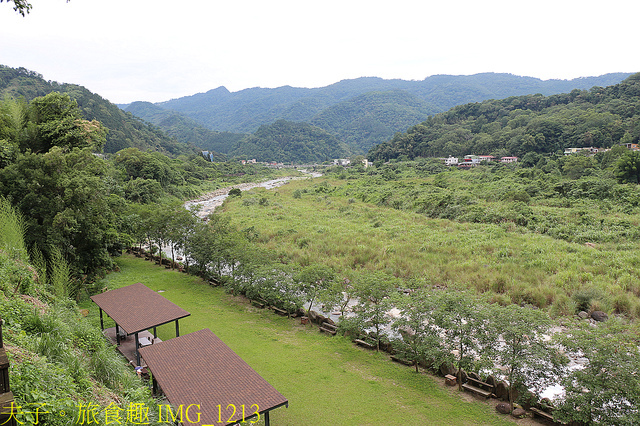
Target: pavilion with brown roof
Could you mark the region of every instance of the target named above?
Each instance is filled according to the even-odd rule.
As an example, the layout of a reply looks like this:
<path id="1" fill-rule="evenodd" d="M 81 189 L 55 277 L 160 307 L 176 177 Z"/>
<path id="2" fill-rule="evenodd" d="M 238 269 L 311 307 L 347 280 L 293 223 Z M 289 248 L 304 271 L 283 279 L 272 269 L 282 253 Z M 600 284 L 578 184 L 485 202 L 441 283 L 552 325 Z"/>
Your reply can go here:
<path id="1" fill-rule="evenodd" d="M 239 423 L 245 420 L 260 417 L 269 425 L 269 411 L 284 405 L 288 407 L 288 400 L 254 370 L 209 329 L 203 329 L 198 331 L 140 349 L 141 355 L 152 374 L 154 390 L 159 385 L 173 409 L 171 413 L 172 420 L 181 422 L 186 425 L 227 425 Z M 169 415 L 167 406 L 164 414 L 160 412 L 161 420 Z"/>
<path id="2" fill-rule="evenodd" d="M 140 345 L 138 334 L 153 327 L 156 338 L 156 327 L 175 321 L 176 338 L 179 336 L 179 320 L 191 314 L 141 283 L 137 283 L 128 286 L 111 290 L 90 297 L 100 308 L 100 318 L 101 328 L 104 332 L 103 311 L 115 321 L 115 328 L 116 343 L 120 346 L 121 328 L 125 336 L 135 335 L 136 365 L 140 365 L 140 355 L 138 349 Z"/>

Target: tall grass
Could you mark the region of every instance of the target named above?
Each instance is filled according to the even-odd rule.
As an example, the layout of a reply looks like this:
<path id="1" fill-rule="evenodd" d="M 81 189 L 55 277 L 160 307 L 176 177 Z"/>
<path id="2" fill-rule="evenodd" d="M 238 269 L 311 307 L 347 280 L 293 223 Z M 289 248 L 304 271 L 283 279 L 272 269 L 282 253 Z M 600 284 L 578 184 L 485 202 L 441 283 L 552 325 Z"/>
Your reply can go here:
<path id="1" fill-rule="evenodd" d="M 361 201 L 352 197 L 355 184 L 348 181 L 323 178 L 292 182 L 278 190 L 277 202 L 266 205 L 244 203 L 236 199 L 228 199 L 221 209 L 239 229 L 254 228 L 260 236 L 256 239 L 262 246 L 279 254 L 281 258 L 304 265 L 317 262 L 332 266 L 341 276 L 348 277 L 358 270 L 381 270 L 403 279 L 423 286 L 454 287 L 489 294 L 499 303 L 529 304 L 552 310 L 557 314 L 570 311 L 572 295 L 590 288 L 598 288 L 599 296 L 593 299 L 591 308 L 598 308 L 632 317 L 640 316 L 640 272 L 640 243 L 633 239 L 610 241 L 606 238 L 594 245 L 584 245 L 584 231 L 568 225 L 563 232 L 570 230 L 577 234 L 569 240 L 555 237 L 550 232 L 540 233 L 512 222 L 492 223 L 459 222 L 446 219 L 434 219 L 411 210 L 396 209 Z M 565 210 L 554 213 L 549 210 L 557 207 L 534 207 L 540 217 L 558 217 L 561 222 L 574 212 Z M 244 196 L 276 200 L 273 193 L 262 189 L 256 189 Z M 403 186 L 417 188 L 420 184 L 410 181 Z M 399 183 L 399 191 L 409 191 Z"/>
<path id="2" fill-rule="evenodd" d="M 49 267 L 49 279 L 52 292 L 57 298 L 67 298 L 71 296 L 76 296 L 71 294 L 71 271 L 70 266 L 64 257 L 61 250 L 57 247 L 53 247 L 50 251 L 51 255 Z"/>
<path id="3" fill-rule="evenodd" d="M 26 246 L 24 242 L 24 237 L 26 233 L 26 226 L 22 216 L 9 202 L 6 198 L 0 196 L 0 249 L 6 252 L 15 259 L 25 262 L 28 260 L 28 254 Z"/>

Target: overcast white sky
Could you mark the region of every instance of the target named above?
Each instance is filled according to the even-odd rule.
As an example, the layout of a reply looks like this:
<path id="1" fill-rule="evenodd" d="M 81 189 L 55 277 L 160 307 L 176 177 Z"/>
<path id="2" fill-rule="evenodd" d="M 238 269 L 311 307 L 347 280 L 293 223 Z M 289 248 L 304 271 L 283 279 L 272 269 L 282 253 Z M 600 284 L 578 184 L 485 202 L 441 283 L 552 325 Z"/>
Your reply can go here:
<path id="1" fill-rule="evenodd" d="M 192 0 L 188 1 L 136 0 L 116 2 L 108 0 L 31 0 L 34 9 L 24 18 L 12 10 L 13 3 L 0 3 L 0 64 L 25 68 L 41 73 L 45 79 L 82 85 L 115 103 L 127 103 L 138 100 L 157 102 L 205 91 L 221 86 L 233 91 L 251 87 L 322 87 L 341 80 L 366 76 L 420 80 L 435 74 L 467 75 L 482 72 L 504 72 L 547 79 L 568 79 L 614 72 L 639 72 L 640 68 L 637 39 L 640 4 L 637 0 L 610 0 L 603 2 L 578 0 L 396 0 L 390 1 L 316 0 Z"/>

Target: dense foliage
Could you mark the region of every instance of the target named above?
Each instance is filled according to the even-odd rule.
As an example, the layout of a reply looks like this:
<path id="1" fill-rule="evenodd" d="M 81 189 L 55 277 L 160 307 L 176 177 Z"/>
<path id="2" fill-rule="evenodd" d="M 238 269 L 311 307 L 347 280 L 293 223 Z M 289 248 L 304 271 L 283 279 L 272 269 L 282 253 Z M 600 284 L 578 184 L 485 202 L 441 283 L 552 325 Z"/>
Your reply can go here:
<path id="1" fill-rule="evenodd" d="M 419 98 L 404 91 L 397 90 L 385 92 L 369 92 L 327 108 L 319 113 L 311 119 L 310 123 L 335 135 L 355 152 L 366 152 L 370 147 L 388 140 L 397 132 L 404 131 L 415 123 L 423 121 L 428 115 L 436 113 L 437 109 Z"/>
<path id="2" fill-rule="evenodd" d="M 422 81 L 387 80 L 369 77 L 341 81 L 326 87 L 310 89 L 285 86 L 272 89 L 254 88 L 232 93 L 222 87 L 207 92 L 155 104 L 164 109 L 177 112 L 202 124 L 211 130 L 247 133 L 255 132 L 261 125 L 267 125 L 279 120 L 306 122 L 318 126 L 337 137 L 356 153 L 362 153 L 374 144 L 383 142 L 394 134 L 422 121 L 430 114 L 445 111 L 453 106 L 473 102 L 536 93 L 547 95 L 619 83 L 630 74 L 609 74 L 604 76 L 569 80 L 542 80 L 505 74 L 486 73 L 468 76 L 431 76 Z M 167 130 L 170 123 L 162 123 L 163 117 L 151 109 L 140 109 L 138 105 L 134 104 L 126 109 Z M 189 126 L 184 127 L 182 119 L 175 122 L 175 130 L 188 134 L 192 133 Z M 217 145 L 209 148 L 220 152 L 227 152 Z"/>
<path id="3" fill-rule="evenodd" d="M 213 163 L 195 154 L 172 159 L 160 153 L 129 148 L 117 152 L 111 160 L 94 153 L 104 145 L 105 128 L 97 121 L 89 121 L 83 118 L 79 107 L 67 94 L 53 92 L 29 102 L 8 99 L 0 103 L 0 195 L 6 197 L 24 216 L 29 232 L 26 236 L 27 247 L 39 249 L 47 259 L 58 253 L 71 264 L 73 273 L 81 282 L 87 276 L 92 277 L 112 267 L 111 257 L 130 245 L 135 231 L 131 226 L 129 216 L 136 203 L 158 203 L 195 197 L 205 190 L 214 189 L 225 180 L 250 179 L 256 172 L 268 173 L 258 167 L 244 167 L 236 163 Z"/>
<path id="4" fill-rule="evenodd" d="M 10 387 L 16 400 L 17 412 L 15 416 L 18 423 L 63 425 L 78 417 L 79 406 L 99 403 L 104 404 L 96 418 L 104 418 L 103 408 L 112 403 L 126 407 L 130 403 L 155 405 L 148 388 L 139 380 L 113 348 L 108 347 L 99 329 L 93 326 L 80 313 L 77 305 L 69 299 L 73 288 L 67 262 L 61 257 L 45 262 L 36 250 L 27 255 L 24 238 L 27 228 L 21 216 L 4 198 L 0 198 L 0 311 L 2 318 L 3 343 L 9 356 L 10 372 Z"/>
<path id="5" fill-rule="evenodd" d="M 158 129 L 123 111 L 113 104 L 98 95 L 91 92 L 84 87 L 72 84 L 62 84 L 52 81 L 45 81 L 40 74 L 21 68 L 12 68 L 0 65 L 0 98 L 11 97 L 28 101 L 55 92 L 66 94 L 77 103 L 84 118 L 90 121 L 97 120 L 108 129 L 104 146 L 104 152 L 113 153 L 128 147 L 135 147 L 142 150 L 150 149 L 173 155 L 196 153 L 195 146 L 179 142 L 169 137 Z"/>
<path id="6" fill-rule="evenodd" d="M 549 96 L 529 95 L 462 105 L 440 114 L 430 117 L 424 122 L 409 129 L 406 133 L 398 134 L 391 140 L 373 148 L 368 155 L 371 160 L 382 159 L 451 156 L 461 156 L 469 154 L 486 154 L 500 156 L 523 156 L 529 153 L 552 153 L 570 147 L 585 147 L 608 148 L 619 143 L 637 143 L 640 138 L 640 74 L 635 74 L 619 84 L 607 87 L 594 87 L 589 90 L 573 90 L 569 93 Z"/>
<path id="7" fill-rule="evenodd" d="M 306 164 L 321 163 L 336 158 L 345 158 L 349 153 L 348 148 L 335 137 L 320 128 L 304 123 L 297 123 L 280 120 L 268 126 L 261 126 L 255 133 L 240 140 L 229 153 L 230 156 L 261 161 Z"/>
<path id="8" fill-rule="evenodd" d="M 65 410 L 61 395 L 76 395 L 97 379 L 108 389 L 135 394 L 132 399 L 145 400 L 79 317 L 57 304 L 75 307 L 67 298 L 79 298 L 93 291 L 92 278 L 112 267 L 110 255 L 118 255 L 126 247 L 146 245 L 150 253 L 170 253 L 170 264 L 290 313 L 306 310 L 352 311 L 342 328 L 357 337 L 371 338 L 377 348 L 388 347 L 390 339 L 411 362 L 436 368 L 451 363 L 459 369 L 494 368 L 500 362 L 513 387 L 531 388 L 552 381 L 549 371 L 559 374 L 571 391 L 561 404 L 557 415 L 565 420 L 638 422 L 638 377 L 603 390 L 621 372 L 607 360 L 615 357 L 615 364 L 637 372 L 637 335 L 627 321 L 640 317 L 636 223 L 639 217 L 638 156 L 620 146 L 594 156 L 555 154 L 557 142 L 586 132 L 610 145 L 617 141 L 637 141 L 637 75 L 617 86 L 545 98 L 539 95 L 460 107 L 433 120 L 484 109 L 481 131 L 503 122 L 488 120 L 526 99 L 532 115 L 549 109 L 594 124 L 571 132 L 537 116 L 522 127 L 541 132 L 529 136 L 554 148 L 529 149 L 518 164 L 484 164 L 471 170 L 448 169 L 437 159 L 385 163 L 379 159 L 374 166 L 334 167 L 326 170 L 327 178 L 289 184 L 276 197 L 262 190 L 234 192 L 220 211 L 201 221 L 194 210 L 184 210 L 183 200 L 230 181 L 262 177 L 270 173 L 259 167 L 244 168 L 237 163 L 214 164 L 195 154 L 172 159 L 160 153 L 128 147 L 106 157 L 95 153 L 104 143 L 103 125 L 85 119 L 71 96 L 54 92 L 30 101 L 7 99 L 0 104 L 0 304 L 13 343 L 37 354 L 20 363 L 16 388 L 26 404 L 40 399 Z M 264 126 L 237 146 L 251 144 L 265 159 L 321 161 L 347 153 L 338 140 L 307 123 L 278 122 Z M 603 326 L 595 352 L 577 342 L 563 344 L 571 352 L 584 354 L 595 377 L 562 370 L 563 358 L 544 338 L 552 325 L 549 316 L 573 316 L 581 310 L 606 310 L 625 324 L 619 328 Z M 43 312 L 30 314 L 20 294 L 46 301 Z M 399 321 L 386 314 L 395 307 L 412 314 Z M 30 383 L 38 383 L 47 395 L 30 393 Z M 617 414 L 610 411 L 616 401 L 629 401 Z M 589 412 L 572 413 L 572 408 L 588 402 Z M 184 262 L 178 263 L 176 253 L 181 252 Z M 31 370 L 46 378 L 45 384 Z"/>
<path id="9" fill-rule="evenodd" d="M 158 127 L 177 140 L 181 142 L 194 145 L 204 150 L 225 154 L 245 135 L 240 133 L 222 132 L 210 130 L 188 117 L 171 110 L 167 110 L 148 102 L 135 102 L 126 106 L 126 111 L 149 122 Z"/>

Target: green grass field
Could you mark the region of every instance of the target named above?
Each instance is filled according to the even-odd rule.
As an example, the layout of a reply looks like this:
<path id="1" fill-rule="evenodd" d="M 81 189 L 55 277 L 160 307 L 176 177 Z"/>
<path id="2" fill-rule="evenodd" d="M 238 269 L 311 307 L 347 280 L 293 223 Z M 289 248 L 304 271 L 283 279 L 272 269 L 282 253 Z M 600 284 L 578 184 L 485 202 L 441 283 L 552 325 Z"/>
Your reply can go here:
<path id="1" fill-rule="evenodd" d="M 141 282 L 156 291 L 164 290 L 162 295 L 190 312 L 191 316 L 180 321 L 180 333 L 184 334 L 208 327 L 290 401 L 289 407 L 276 409 L 270 414 L 273 425 L 376 425 L 380 424 L 421 425 L 491 425 L 514 424 L 496 413 L 491 405 L 478 401 L 468 402 L 456 390 L 440 385 L 441 379 L 392 362 L 386 354 L 368 351 L 355 346 L 346 338 L 321 334 L 315 327 L 300 325 L 299 320 L 276 316 L 270 311 L 255 308 L 242 299 L 229 295 L 219 288 L 213 288 L 196 278 L 166 269 L 132 256 L 123 256 L 117 260 L 121 272 L 109 274 L 101 283 L 110 289 Z M 159 329 L 159 336 L 164 339 L 174 338 L 175 326 L 170 324 Z M 97 306 L 91 305 L 90 316 L 94 323 L 99 323 Z"/>

